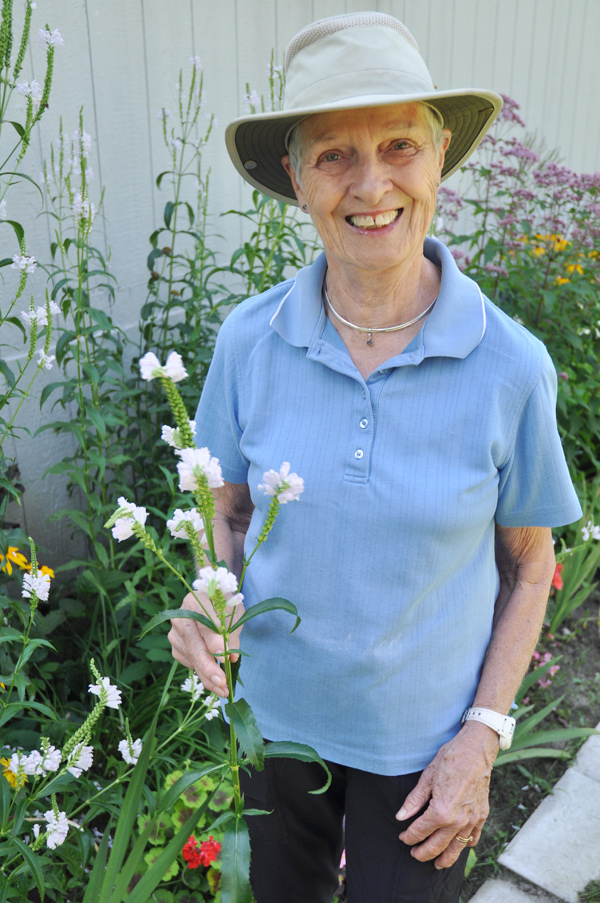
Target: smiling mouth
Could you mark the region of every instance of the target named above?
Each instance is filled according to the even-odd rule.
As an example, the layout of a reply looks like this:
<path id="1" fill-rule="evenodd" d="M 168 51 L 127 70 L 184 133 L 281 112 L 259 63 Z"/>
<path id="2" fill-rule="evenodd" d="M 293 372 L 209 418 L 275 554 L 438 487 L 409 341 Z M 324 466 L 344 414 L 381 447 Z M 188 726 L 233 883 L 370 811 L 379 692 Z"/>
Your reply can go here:
<path id="1" fill-rule="evenodd" d="M 368 215 L 353 215 L 346 217 L 346 221 L 350 224 L 358 228 L 365 229 L 379 229 L 391 224 L 400 217 L 403 208 L 399 208 L 394 210 L 374 216 Z"/>

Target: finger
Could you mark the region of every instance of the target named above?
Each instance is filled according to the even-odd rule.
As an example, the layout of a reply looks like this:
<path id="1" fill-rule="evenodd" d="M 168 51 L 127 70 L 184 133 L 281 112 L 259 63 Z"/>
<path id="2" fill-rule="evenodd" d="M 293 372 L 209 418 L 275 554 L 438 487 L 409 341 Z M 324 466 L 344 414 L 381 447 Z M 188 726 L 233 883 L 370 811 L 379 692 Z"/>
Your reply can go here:
<path id="1" fill-rule="evenodd" d="M 226 679 L 225 675 L 212 656 L 207 651 L 199 650 L 194 658 L 195 666 L 193 669 L 200 679 L 207 690 L 214 693 L 223 698 L 228 695 Z"/>
<path id="2" fill-rule="evenodd" d="M 398 821 L 404 821 L 416 815 L 425 807 L 431 796 L 431 782 L 428 777 L 426 770 L 421 776 L 418 782 L 411 792 L 407 795 L 401 808 L 395 816 Z"/>
<path id="3" fill-rule="evenodd" d="M 437 859 L 448 850 L 447 857 L 451 858 L 453 853 L 457 853 L 451 861 L 455 861 L 464 846 L 455 841 L 455 833 L 454 829 L 445 828 L 434 831 L 424 842 L 413 846 L 410 852 L 412 857 L 423 862 Z"/>
<path id="4" fill-rule="evenodd" d="M 466 844 L 464 840 L 469 838 L 474 835 L 472 831 L 465 830 L 459 832 L 451 841 L 446 848 L 435 861 L 434 865 L 436 869 L 448 868 L 454 864 L 464 850 L 475 844 L 468 840 Z"/>

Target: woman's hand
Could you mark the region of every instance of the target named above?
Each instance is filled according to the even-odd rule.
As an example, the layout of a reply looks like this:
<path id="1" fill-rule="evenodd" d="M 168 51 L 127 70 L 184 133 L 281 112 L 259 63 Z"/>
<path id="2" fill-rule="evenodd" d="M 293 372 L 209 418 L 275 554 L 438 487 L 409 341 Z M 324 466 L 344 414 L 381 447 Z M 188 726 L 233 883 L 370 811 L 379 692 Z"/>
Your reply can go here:
<path id="1" fill-rule="evenodd" d="M 434 759 L 424 771 L 417 785 L 407 797 L 396 817 L 400 822 L 413 817 L 426 806 L 425 810 L 399 837 L 405 843 L 414 847 L 410 854 L 420 861 L 435 860 L 434 864 L 437 869 L 451 867 L 466 846 L 475 846 L 479 840 L 481 831 L 489 813 L 489 783 L 493 764 L 499 748 L 498 736 L 485 725 L 468 722 L 454 738 L 442 747 Z M 466 839 L 472 837 L 467 844 L 457 839 L 457 835 Z"/>
<path id="2" fill-rule="evenodd" d="M 227 698 L 228 692 L 225 674 L 214 658 L 222 656 L 224 649 L 223 637 L 195 620 L 184 618 L 178 618 L 171 621 L 172 626 L 168 636 L 174 658 L 187 668 L 193 670 L 198 676 L 207 690 Z M 184 598 L 181 608 L 205 614 L 219 624 L 219 619 L 207 597 L 201 595 L 202 607 L 191 592 Z M 230 648 L 238 648 L 241 628 L 230 633 L 228 644 Z M 244 612 L 243 605 L 236 605 L 234 619 L 238 621 Z M 230 655 L 230 661 L 235 662 L 240 657 L 236 652 Z"/>

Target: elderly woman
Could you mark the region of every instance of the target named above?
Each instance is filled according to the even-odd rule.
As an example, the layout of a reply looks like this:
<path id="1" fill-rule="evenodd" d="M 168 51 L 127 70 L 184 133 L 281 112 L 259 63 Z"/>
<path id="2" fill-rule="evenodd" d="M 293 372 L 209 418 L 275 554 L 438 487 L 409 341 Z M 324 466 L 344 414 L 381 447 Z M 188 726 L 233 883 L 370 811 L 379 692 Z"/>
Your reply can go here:
<path id="1" fill-rule="evenodd" d="M 197 416 L 199 442 L 220 458 L 226 485 L 217 492 L 217 551 L 233 571 L 240 572 L 245 540 L 252 549 L 269 501 L 255 489 L 265 471 L 287 460 L 306 482 L 300 505 L 284 508 L 268 541 L 255 556 L 244 586 L 247 605 L 278 595 L 294 601 L 303 621 L 292 637 L 283 615 L 250 621 L 242 632 L 244 692 L 267 739 L 308 742 L 329 762 L 334 782 L 323 796 L 306 794 L 320 785 L 318 766 L 270 758 L 265 771 L 245 778 L 246 806 L 274 811 L 251 819 L 252 883 L 258 903 L 331 903 L 343 841 L 347 855 L 348 900 L 354 903 L 457 901 L 468 848 L 477 844 L 488 812 L 488 784 L 497 749 L 509 747 L 515 722 L 507 716 L 540 631 L 554 566 L 551 529 L 580 517 L 555 424 L 556 373 L 543 345 L 483 297 L 476 284 L 460 272 L 445 245 L 427 236 L 435 210 L 437 188 L 474 150 L 502 106 L 498 95 L 478 90 L 437 91 L 409 31 L 395 18 L 377 13 L 338 16 L 312 24 L 292 40 L 286 58 L 285 110 L 238 120 L 227 129 L 228 149 L 237 168 L 252 185 L 309 213 L 325 248 L 322 256 L 284 283 L 240 305 L 223 324 Z M 193 621 L 176 620 L 170 634 L 174 655 L 216 693 L 225 695 L 217 638 Z"/>

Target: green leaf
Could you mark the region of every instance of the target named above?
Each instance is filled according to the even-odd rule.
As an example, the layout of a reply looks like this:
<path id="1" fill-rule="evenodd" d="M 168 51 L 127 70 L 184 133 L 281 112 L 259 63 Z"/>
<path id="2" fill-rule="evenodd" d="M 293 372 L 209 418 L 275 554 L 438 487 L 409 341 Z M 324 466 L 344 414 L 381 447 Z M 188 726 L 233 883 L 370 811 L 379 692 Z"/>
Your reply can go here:
<path id="1" fill-rule="evenodd" d="M 144 741 L 141 755 L 134 769 L 130 783 L 122 805 L 121 812 L 116 829 L 111 852 L 107 865 L 104 880 L 102 884 L 101 895 L 92 903 L 113 903 L 112 890 L 124 860 L 138 810 L 144 787 L 153 747 L 160 706 L 158 706 L 152 722 Z"/>
<path id="2" fill-rule="evenodd" d="M 183 793 L 197 781 L 211 773 L 221 771 L 224 765 L 211 763 L 200 769 L 196 769 L 186 772 L 179 778 L 175 782 L 165 793 L 158 802 L 157 809 L 157 814 L 166 811 L 170 811 Z"/>
<path id="3" fill-rule="evenodd" d="M 221 854 L 221 889 L 222 903 L 253 903 L 253 896 L 249 881 L 250 859 L 250 846 L 248 828 L 242 816 L 238 815 L 233 818 L 225 830 Z"/>
<path id="4" fill-rule="evenodd" d="M 10 841 L 16 847 L 27 862 L 32 872 L 37 889 L 42 900 L 44 900 L 45 888 L 43 872 L 39 858 L 31 849 L 17 837 L 13 836 Z"/>
<path id="5" fill-rule="evenodd" d="M 100 899 L 103 877 L 105 873 L 110 835 L 111 823 L 109 822 L 105 829 L 96 857 L 96 858 L 82 903 L 97 903 Z"/>
<path id="6" fill-rule="evenodd" d="M 321 765 L 327 776 L 326 784 L 321 788 L 317 790 L 309 792 L 316 795 L 324 792 L 329 788 L 332 778 L 331 774 L 326 764 L 319 754 L 310 746 L 290 741 L 277 741 L 265 744 L 264 753 L 264 758 L 275 757 L 293 758 L 306 762 L 316 762 Z"/>
<path id="7" fill-rule="evenodd" d="M 234 702 L 230 702 L 225 705 L 225 712 L 233 725 L 241 750 L 255 768 L 259 771 L 264 768 L 264 742 L 251 707 L 243 698 Z"/>
<path id="8" fill-rule="evenodd" d="M 168 610 L 161 612 L 153 617 L 148 623 L 140 635 L 140 638 L 144 636 L 151 630 L 159 624 L 177 618 L 185 618 L 197 621 L 217 633 L 218 629 L 204 614 L 189 610 L 175 609 L 177 610 Z"/>
<path id="9" fill-rule="evenodd" d="M 296 606 L 288 600 L 282 598 L 274 597 L 251 606 L 233 626 L 232 629 L 236 629 L 244 625 L 247 621 L 264 613 L 278 610 L 285 611 L 296 617 L 296 621 L 290 633 L 293 633 L 301 622 Z"/>
<path id="10" fill-rule="evenodd" d="M 540 748 L 536 747 L 529 749 L 500 751 L 496 759 L 494 766 L 495 767 L 528 759 L 542 758 L 563 759 L 568 759 L 572 756 L 569 752 L 552 748 Z"/>

